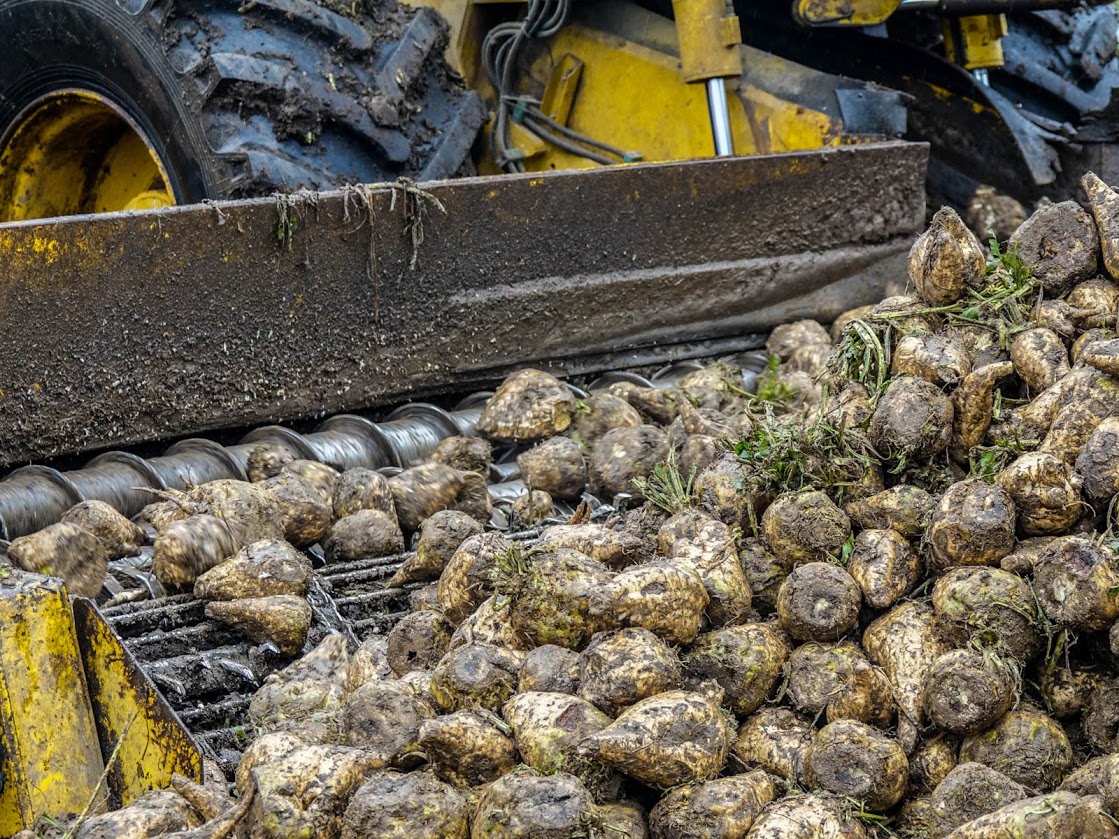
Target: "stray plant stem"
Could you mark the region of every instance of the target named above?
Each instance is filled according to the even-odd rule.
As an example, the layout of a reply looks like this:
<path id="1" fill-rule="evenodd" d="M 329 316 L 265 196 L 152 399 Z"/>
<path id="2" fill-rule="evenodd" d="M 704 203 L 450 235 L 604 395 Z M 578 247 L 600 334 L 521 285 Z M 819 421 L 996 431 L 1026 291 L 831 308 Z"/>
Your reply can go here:
<path id="1" fill-rule="evenodd" d="M 411 237 L 412 251 L 409 269 L 414 270 L 418 264 L 419 250 L 425 239 L 424 221 L 430 205 L 445 214 L 447 209 L 439 199 L 422 189 L 409 179 L 401 178 L 398 182 L 385 185 L 391 192 L 390 212 L 395 211 L 398 195 L 402 200 L 402 205 L 405 222 L 405 231 Z"/>
<path id="2" fill-rule="evenodd" d="M 779 370 L 779 358 L 771 357 L 765 371 L 758 377 L 756 394 L 740 391 L 755 402 L 768 403 L 780 406 L 784 406 L 795 398 L 796 391 L 781 378 Z"/>
<path id="3" fill-rule="evenodd" d="M 768 411 L 765 416 L 757 418 L 752 432 L 735 446 L 735 453 L 745 466 L 746 480 L 757 490 L 774 495 L 784 492 L 808 489 L 819 489 L 842 500 L 845 489 L 865 477 L 866 470 L 879 462 L 862 432 L 835 424 L 821 417 L 809 426 L 804 426 L 798 418 L 778 418 Z"/>
<path id="4" fill-rule="evenodd" d="M 301 219 L 297 211 L 297 199 L 290 195 L 274 192 L 273 197 L 275 203 L 277 218 L 276 237 L 281 246 L 288 251 L 293 250 L 294 233 Z"/>
<path id="5" fill-rule="evenodd" d="M 95 806 L 107 782 L 108 776 L 116 762 L 125 739 L 139 715 L 138 711 L 123 729 L 113 750 L 109 757 L 94 789 L 85 807 L 79 817 L 67 831 L 62 839 L 70 839 L 80 828 L 88 818 Z"/>
<path id="6" fill-rule="evenodd" d="M 664 463 L 655 466 L 649 478 L 636 478 L 634 483 L 650 502 L 671 515 L 686 507 L 693 500 L 695 471 L 693 467 L 688 477 L 684 478 L 676 462 L 675 451 L 671 449 Z"/>
<path id="7" fill-rule="evenodd" d="M 889 836 L 896 835 L 887 825 L 890 820 L 888 816 L 866 810 L 864 802 L 849 796 L 843 796 L 846 802 L 848 816 L 883 831 Z"/>
<path id="8" fill-rule="evenodd" d="M 364 225 L 368 227 L 368 248 L 366 266 L 366 275 L 373 289 L 373 322 L 378 325 L 380 321 L 381 281 L 377 261 L 375 230 L 375 216 L 371 188 L 366 184 L 348 186 L 343 189 L 343 222 L 350 221 L 350 205 L 352 199 L 363 216 L 357 229 Z"/>
<path id="9" fill-rule="evenodd" d="M 1040 439 L 1023 440 L 1015 437 L 1010 439 L 1000 440 L 993 445 L 974 447 L 969 454 L 969 472 L 971 477 L 977 477 L 989 482 L 994 482 L 996 476 L 1012 462 L 1024 453 L 1034 450 L 1039 445 Z"/>
<path id="10" fill-rule="evenodd" d="M 873 404 L 883 392 L 888 384 L 891 356 L 890 349 L 892 328 L 887 322 L 878 320 L 878 316 L 874 316 L 874 321 L 861 319 L 853 321 L 848 327 L 839 346 L 817 378 L 834 382 L 854 381 L 864 384 L 870 392 Z"/>

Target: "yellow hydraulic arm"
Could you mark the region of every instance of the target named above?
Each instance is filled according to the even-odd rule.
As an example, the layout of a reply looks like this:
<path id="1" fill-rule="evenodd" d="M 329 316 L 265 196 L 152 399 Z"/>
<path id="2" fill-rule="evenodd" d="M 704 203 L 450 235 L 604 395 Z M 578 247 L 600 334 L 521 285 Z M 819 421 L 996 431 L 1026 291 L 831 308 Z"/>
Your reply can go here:
<path id="1" fill-rule="evenodd" d="M 740 77 L 743 72 L 742 54 L 740 48 L 742 41 L 739 19 L 728 8 L 726 0 L 673 0 L 673 4 L 683 77 L 687 83 L 705 82 L 707 88 L 708 106 L 716 155 L 727 156 L 734 153 L 726 90 L 725 79 Z"/>

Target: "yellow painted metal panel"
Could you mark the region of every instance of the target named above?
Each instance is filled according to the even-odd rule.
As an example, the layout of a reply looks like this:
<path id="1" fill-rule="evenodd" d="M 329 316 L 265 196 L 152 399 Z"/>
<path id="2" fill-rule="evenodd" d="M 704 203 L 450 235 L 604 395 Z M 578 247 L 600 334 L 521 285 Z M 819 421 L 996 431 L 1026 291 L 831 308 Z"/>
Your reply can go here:
<path id="1" fill-rule="evenodd" d="M 629 3 L 618 3 L 608 25 L 573 22 L 535 51 L 527 74 L 546 111 L 567 127 L 651 162 L 704 158 L 714 155 L 705 87 L 685 83 L 675 22 Z M 737 72 L 726 83 L 735 154 L 799 151 L 839 145 L 843 131 L 839 118 L 781 99 L 747 83 Z M 517 10 L 519 2 L 493 5 L 475 0 L 411 0 L 413 4 L 434 6 L 451 20 L 454 63 L 492 105 L 496 94 L 480 67 L 479 53 L 485 31 Z M 525 154 L 524 165 L 530 172 L 598 168 L 600 164 L 539 141 L 517 124 L 511 127 L 513 145 Z M 725 14 L 725 2 L 710 36 L 734 54 L 734 67 L 752 66 L 750 62 L 778 60 L 765 53 L 729 44 L 738 37 L 738 19 Z M 476 162 L 479 175 L 500 173 L 488 153 Z M 716 4 L 711 0 L 710 11 L 713 18 Z M 488 134 L 481 147 L 489 148 Z"/>
<path id="2" fill-rule="evenodd" d="M 536 79 L 549 80 L 555 59 L 557 67 L 566 68 L 572 55 L 582 62 L 582 73 L 567 125 L 575 130 L 628 151 L 638 151 L 644 161 L 664 161 L 708 157 L 714 153 L 705 87 L 684 83 L 678 57 L 578 23 L 566 26 L 550 43 L 549 48 L 530 69 Z M 830 116 L 778 98 L 733 78 L 728 84 L 728 104 L 736 154 L 746 154 L 796 151 L 839 145 L 840 125 Z M 597 164 L 549 145 L 545 154 L 538 154 L 524 162 L 531 171 L 595 168 Z M 491 172 L 493 167 L 479 166 L 481 173 Z"/>
<path id="3" fill-rule="evenodd" d="M 76 599 L 73 606 L 93 712 L 104 758 L 108 766 L 108 778 L 112 806 L 127 805 L 148 790 L 169 786 L 173 772 L 201 781 L 201 755 L 192 738 L 90 600 Z"/>
<path id="4" fill-rule="evenodd" d="M 0 738 L 4 744 L 0 767 L 4 782 L 0 797 L 0 835 L 11 835 L 43 816 L 59 817 L 82 812 L 97 787 L 104 768 L 80 658 L 71 610 L 61 581 L 4 569 L 0 582 L 0 714 Z"/>
<path id="5" fill-rule="evenodd" d="M 1001 67 L 1005 63 L 1001 40 L 1008 32 L 1005 14 L 988 14 L 986 15 L 970 15 L 957 18 L 945 18 L 943 22 L 946 52 L 949 60 L 959 63 L 969 70 Z"/>
<path id="6" fill-rule="evenodd" d="M 686 82 L 697 82 L 715 78 L 740 76 L 743 68 L 739 48 L 742 41 L 738 16 L 729 15 L 726 0 L 672 0 L 681 60 L 681 72 Z"/>
<path id="7" fill-rule="evenodd" d="M 568 52 L 558 59 L 547 83 L 541 102 L 541 109 L 544 114 L 559 123 L 567 126 L 582 77 L 583 62 Z"/>

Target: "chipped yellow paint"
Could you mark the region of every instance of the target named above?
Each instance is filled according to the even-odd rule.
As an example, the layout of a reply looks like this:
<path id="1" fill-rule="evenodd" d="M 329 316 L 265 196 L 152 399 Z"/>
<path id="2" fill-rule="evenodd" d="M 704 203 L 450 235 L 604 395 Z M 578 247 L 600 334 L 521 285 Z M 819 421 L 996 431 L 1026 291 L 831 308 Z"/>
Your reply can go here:
<path id="1" fill-rule="evenodd" d="M 55 228 L 49 225 L 14 228 L 0 227 L 0 260 L 18 270 L 26 284 L 28 278 L 39 282 L 43 288 L 52 288 L 74 276 L 68 272 L 65 276 L 44 269 L 62 261 L 91 269 L 89 276 L 93 276 L 96 270 L 104 261 L 104 254 L 97 251 L 83 238 L 55 238 L 52 234 Z M 0 276 L 0 289 L 3 289 L 3 280 Z M 5 301 L 0 293 L 0 305 Z"/>
<path id="2" fill-rule="evenodd" d="M 36 233 L 29 238 L 25 235 L 21 235 L 5 230 L 0 230 L 0 254 L 8 261 L 32 261 L 36 263 L 49 265 L 55 262 L 61 257 L 62 247 L 59 241 Z"/>
<path id="3" fill-rule="evenodd" d="M 38 254 L 44 254 L 53 255 L 57 254 L 60 246 L 56 239 L 47 239 L 36 235 L 32 238 L 31 243 L 32 250 Z"/>

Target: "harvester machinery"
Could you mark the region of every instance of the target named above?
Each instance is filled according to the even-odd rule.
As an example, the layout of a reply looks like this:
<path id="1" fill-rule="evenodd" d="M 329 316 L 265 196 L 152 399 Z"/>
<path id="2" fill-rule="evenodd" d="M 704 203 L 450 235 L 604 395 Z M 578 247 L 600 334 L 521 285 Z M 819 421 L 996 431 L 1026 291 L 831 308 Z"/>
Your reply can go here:
<path id="1" fill-rule="evenodd" d="M 1047 0 L 805 0 L 728 5 L 724 0 L 613 2 L 439 0 L 407 9 L 387 0 L 346 3 L 306 0 L 0 0 L 0 276 L 0 511 L 0 538 L 11 539 L 53 523 L 76 501 L 99 499 L 132 516 L 155 495 L 217 478 L 242 478 L 251 448 L 266 443 L 333 466 L 397 469 L 422 461 L 444 436 L 471 434 L 484 394 L 459 399 L 528 363 L 597 386 L 619 376 L 644 384 L 672 383 L 684 366 L 641 378 L 671 360 L 749 353 L 776 323 L 803 316 L 823 321 L 876 298 L 899 275 L 929 194 L 964 208 L 985 188 L 1024 202 L 1065 192 L 1088 160 L 1106 175 L 1114 135 L 1115 19 L 1110 6 L 1069 9 Z M 97 600 L 70 599 L 61 584 L 0 567 L 0 834 L 9 835 L 39 818 L 128 802 L 178 772 L 198 778 L 205 755 L 230 772 L 246 739 L 243 723 L 252 690 L 290 659 L 206 618 L 202 602 L 159 585 L 142 556 L 115 562 Z M 313 641 L 339 631 L 354 642 L 389 629 L 407 606 L 408 590 L 384 587 L 402 556 L 325 565 L 314 547 Z M 521 490 L 512 451 L 492 469 L 490 494 L 499 501 Z"/>

